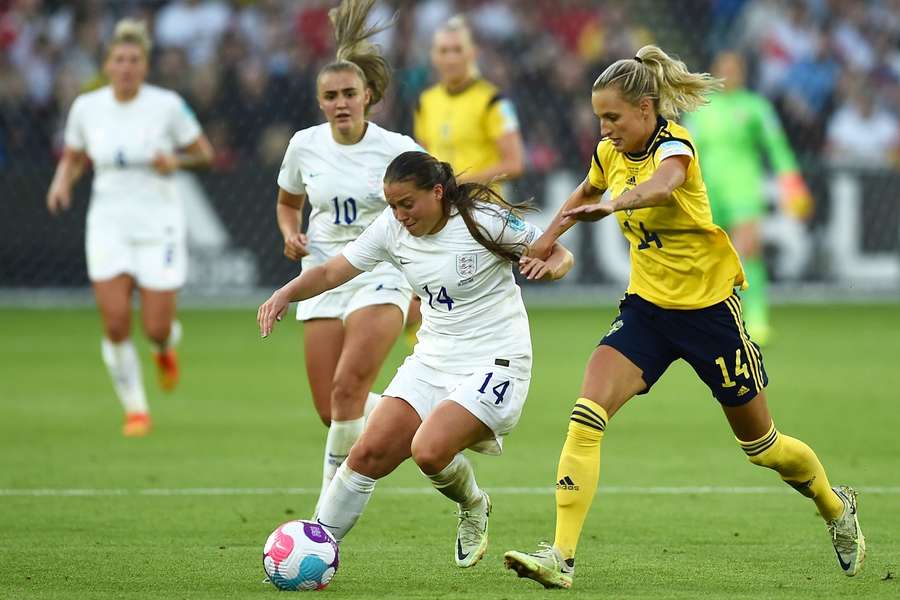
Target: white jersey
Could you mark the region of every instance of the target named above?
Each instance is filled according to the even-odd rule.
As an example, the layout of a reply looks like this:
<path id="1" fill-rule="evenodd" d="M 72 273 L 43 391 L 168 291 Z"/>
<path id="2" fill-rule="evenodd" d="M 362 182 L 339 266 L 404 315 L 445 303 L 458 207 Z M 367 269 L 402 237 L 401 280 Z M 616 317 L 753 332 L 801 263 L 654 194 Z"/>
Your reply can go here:
<path id="1" fill-rule="evenodd" d="M 94 175 L 88 223 L 100 213 L 108 220 L 110 216 L 127 226 L 132 235 L 155 237 L 162 228 L 183 226 L 183 206 L 175 191 L 172 178 L 156 173 L 151 164 L 157 153 L 172 153 L 195 142 L 202 132 L 194 114 L 178 94 L 149 84 L 143 84 L 135 98 L 126 102 L 117 101 L 110 86 L 79 96 L 72 105 L 65 128 L 65 145 L 74 150 L 85 152 L 93 163 Z"/>
<path id="2" fill-rule="evenodd" d="M 422 323 L 413 355 L 429 367 L 448 373 L 465 374 L 492 364 L 509 368 L 520 377 L 530 377 L 532 353 L 529 325 L 519 286 L 515 282 L 511 265 L 482 246 L 473 238 L 460 215 L 454 210 L 443 230 L 431 235 L 413 237 L 393 216 L 387 208 L 360 237 L 346 246 L 342 253 L 354 267 L 368 272 L 381 262 L 391 263 L 403 273 L 417 295 L 421 298 Z M 502 209 L 492 207 L 473 211 L 476 221 L 484 227 L 490 237 L 506 244 L 530 245 L 541 233 L 539 229 Z"/>
<path id="3" fill-rule="evenodd" d="M 310 253 L 303 261 L 304 268 L 320 264 L 339 253 L 346 243 L 357 238 L 369 224 L 373 222 L 386 206 L 383 190 L 383 178 L 387 167 L 394 158 L 405 151 L 421 150 L 417 143 L 407 136 L 385 130 L 370 121 L 363 137 L 357 144 L 343 145 L 334 140 L 329 124 L 325 123 L 299 131 L 291 138 L 277 180 L 279 187 L 292 194 L 305 194 L 311 206 L 308 230 L 309 244 L 307 248 Z"/>

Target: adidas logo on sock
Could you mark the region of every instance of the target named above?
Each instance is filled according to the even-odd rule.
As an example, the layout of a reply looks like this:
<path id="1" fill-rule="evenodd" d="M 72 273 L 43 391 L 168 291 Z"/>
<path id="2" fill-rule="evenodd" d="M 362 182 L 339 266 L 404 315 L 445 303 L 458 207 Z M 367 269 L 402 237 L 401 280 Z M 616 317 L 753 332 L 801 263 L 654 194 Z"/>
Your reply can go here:
<path id="1" fill-rule="evenodd" d="M 580 486 L 576 485 L 574 481 L 568 476 L 565 476 L 557 482 L 556 488 L 566 490 L 572 491 L 576 491 L 580 489 Z"/>

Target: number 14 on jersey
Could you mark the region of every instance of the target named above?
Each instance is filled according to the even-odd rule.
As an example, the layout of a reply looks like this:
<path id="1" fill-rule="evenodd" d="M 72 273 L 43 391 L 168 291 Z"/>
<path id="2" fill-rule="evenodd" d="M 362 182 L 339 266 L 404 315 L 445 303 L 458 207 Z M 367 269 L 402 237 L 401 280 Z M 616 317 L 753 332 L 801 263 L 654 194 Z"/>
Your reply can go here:
<path id="1" fill-rule="evenodd" d="M 428 284 L 422 287 L 428 296 L 428 303 L 430 308 L 435 308 L 435 302 L 446 305 L 448 313 L 453 309 L 454 300 L 448 294 L 446 287 L 442 286 L 436 295 L 429 289 Z"/>

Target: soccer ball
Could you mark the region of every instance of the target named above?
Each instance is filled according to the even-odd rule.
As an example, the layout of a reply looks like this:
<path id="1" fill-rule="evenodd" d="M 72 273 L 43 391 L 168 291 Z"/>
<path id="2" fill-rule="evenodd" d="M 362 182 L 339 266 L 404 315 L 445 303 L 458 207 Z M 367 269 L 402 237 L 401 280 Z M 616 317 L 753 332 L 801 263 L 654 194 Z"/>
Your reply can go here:
<path id="1" fill-rule="evenodd" d="M 327 586 L 337 570 L 339 561 L 337 543 L 331 534 L 319 524 L 313 521 L 295 520 L 283 524 L 270 534 L 265 544 L 263 554 L 263 567 L 270 581 L 280 590 L 320 590 Z"/>

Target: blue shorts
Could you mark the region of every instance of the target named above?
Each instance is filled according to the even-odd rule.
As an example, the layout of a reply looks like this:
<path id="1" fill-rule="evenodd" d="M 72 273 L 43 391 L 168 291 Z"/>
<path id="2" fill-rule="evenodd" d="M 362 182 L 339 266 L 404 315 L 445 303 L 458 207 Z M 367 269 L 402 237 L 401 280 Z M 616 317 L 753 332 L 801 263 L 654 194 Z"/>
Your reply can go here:
<path id="1" fill-rule="evenodd" d="M 663 309 L 635 294 L 627 294 L 619 304 L 620 311 L 600 343 L 616 349 L 642 370 L 647 388 L 640 393 L 646 393 L 676 359 L 682 358 L 690 364 L 721 404 L 729 406 L 739 406 L 753 399 L 769 383 L 759 346 L 750 340 L 743 323 L 740 298 L 735 294 L 723 301 L 704 309 L 686 310 Z"/>

